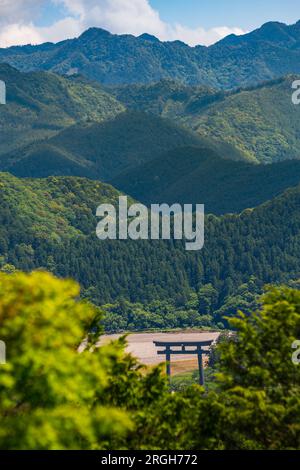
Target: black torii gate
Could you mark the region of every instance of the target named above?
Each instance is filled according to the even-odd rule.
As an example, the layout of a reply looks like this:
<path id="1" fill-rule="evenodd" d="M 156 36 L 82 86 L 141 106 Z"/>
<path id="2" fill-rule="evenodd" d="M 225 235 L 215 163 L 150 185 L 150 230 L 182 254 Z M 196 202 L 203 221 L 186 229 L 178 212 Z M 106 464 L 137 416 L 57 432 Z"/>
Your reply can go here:
<path id="1" fill-rule="evenodd" d="M 168 342 L 154 341 L 155 346 L 159 348 L 162 347 L 166 349 L 157 351 L 157 354 L 166 355 L 166 371 L 169 379 L 171 375 L 171 355 L 198 355 L 199 379 L 200 385 L 205 386 L 204 370 L 203 359 L 203 355 L 209 355 L 209 349 L 202 349 L 205 348 L 209 348 L 213 342 L 213 340 L 207 340 L 205 341 L 192 341 Z M 186 349 L 188 348 L 194 348 L 192 349 Z"/>

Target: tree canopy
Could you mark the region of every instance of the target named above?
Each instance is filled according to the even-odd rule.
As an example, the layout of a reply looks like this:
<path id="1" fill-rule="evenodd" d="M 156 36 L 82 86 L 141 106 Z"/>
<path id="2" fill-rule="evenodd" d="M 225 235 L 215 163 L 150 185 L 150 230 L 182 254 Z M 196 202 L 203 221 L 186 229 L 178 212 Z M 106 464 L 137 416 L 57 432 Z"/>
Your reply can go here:
<path id="1" fill-rule="evenodd" d="M 146 449 L 176 450 L 185 449 L 296 449 L 300 447 L 300 365 L 291 356 L 298 357 L 292 346 L 300 336 L 300 291 L 286 287 L 270 289 L 262 300 L 263 306 L 251 315 L 241 314 L 230 322 L 235 331 L 216 347 L 214 374 L 215 388 L 210 392 L 198 386 L 189 387 L 182 392 L 169 393 L 166 380 L 160 368 L 146 369 L 139 365 L 135 359 L 125 352 L 125 338 L 100 348 L 94 346 L 99 334 L 98 325 L 101 312 L 90 304 L 79 299 L 79 287 L 74 281 L 60 280 L 45 272 L 0 274 L 0 337 L 7 345 L 7 363 L 0 366 L 0 449 Z M 206 296 L 213 298 L 211 288 L 207 288 Z"/>

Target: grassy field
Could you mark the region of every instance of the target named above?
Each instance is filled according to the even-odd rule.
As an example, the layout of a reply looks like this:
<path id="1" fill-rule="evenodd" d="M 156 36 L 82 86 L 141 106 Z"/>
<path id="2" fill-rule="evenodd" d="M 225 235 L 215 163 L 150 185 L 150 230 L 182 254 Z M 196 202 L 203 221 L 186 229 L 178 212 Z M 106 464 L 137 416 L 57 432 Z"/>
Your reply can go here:
<path id="1" fill-rule="evenodd" d="M 180 373 L 176 373 L 171 376 L 171 389 L 175 391 L 179 391 L 184 389 L 189 386 L 199 384 L 199 374 L 198 369 L 195 369 L 191 371 L 187 371 Z M 208 390 L 212 390 L 214 387 L 214 372 L 212 368 L 206 366 L 205 371 L 205 385 Z"/>

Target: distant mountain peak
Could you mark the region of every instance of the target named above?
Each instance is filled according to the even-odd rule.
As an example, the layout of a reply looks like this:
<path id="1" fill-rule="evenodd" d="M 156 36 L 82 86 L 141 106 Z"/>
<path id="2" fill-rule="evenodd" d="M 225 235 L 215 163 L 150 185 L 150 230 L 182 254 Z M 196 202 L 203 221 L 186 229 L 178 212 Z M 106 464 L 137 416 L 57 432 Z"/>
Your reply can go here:
<path id="1" fill-rule="evenodd" d="M 286 28 L 289 27 L 288 25 L 282 22 L 278 21 L 269 21 L 265 23 L 258 29 L 274 29 L 278 27 L 278 26 Z"/>
<path id="2" fill-rule="evenodd" d="M 288 43 L 295 40 L 293 36 L 293 31 L 296 25 L 287 25 L 281 22 L 277 22 L 273 21 L 274 22 L 268 22 L 264 24 L 248 36 L 266 41 L 281 43 L 283 42 Z"/>
<path id="3" fill-rule="evenodd" d="M 248 33 L 241 35 L 230 34 L 223 39 L 216 43 L 213 47 L 218 46 L 219 44 L 231 46 L 230 45 L 240 44 L 248 42 L 259 41 L 263 41 L 280 44 L 285 43 L 287 46 L 294 42 L 298 38 L 294 36 L 300 33 L 297 32 L 300 24 L 300 21 L 292 25 L 288 25 L 284 23 L 276 21 L 271 21 L 265 23 L 260 27 Z"/>
<path id="4" fill-rule="evenodd" d="M 80 40 L 82 39 L 86 39 L 90 40 L 95 38 L 104 37 L 108 37 L 113 35 L 108 31 L 104 29 L 95 27 L 92 27 L 88 29 L 81 34 L 78 39 Z"/>
<path id="5" fill-rule="evenodd" d="M 261 33 L 266 33 L 264 32 L 272 33 L 280 31 L 285 31 L 290 29 L 290 26 L 287 25 L 281 22 L 275 21 L 271 21 L 265 23 L 259 28 L 255 31 L 253 32 L 255 33 L 257 31 Z"/>
<path id="6" fill-rule="evenodd" d="M 188 44 L 180 40 L 173 40 L 175 41 L 170 41 L 172 44 L 186 47 L 190 47 L 192 46 L 188 46 Z M 200 45 L 199 45 L 196 47 L 204 47 Z"/>
<path id="7" fill-rule="evenodd" d="M 158 38 L 154 36 L 147 33 L 145 33 L 141 35 L 137 38 L 144 40 L 154 42 L 160 42 Z"/>

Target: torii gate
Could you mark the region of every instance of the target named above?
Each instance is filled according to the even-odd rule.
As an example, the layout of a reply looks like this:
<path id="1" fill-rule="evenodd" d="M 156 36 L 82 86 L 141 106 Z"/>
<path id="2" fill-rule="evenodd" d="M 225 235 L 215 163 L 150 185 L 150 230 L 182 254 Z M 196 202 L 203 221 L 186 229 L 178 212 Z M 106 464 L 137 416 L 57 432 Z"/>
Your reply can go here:
<path id="1" fill-rule="evenodd" d="M 209 355 L 209 349 L 202 349 L 205 348 L 209 348 L 214 341 L 212 340 L 207 340 L 205 341 L 192 341 L 168 342 L 154 341 L 155 346 L 159 348 L 162 347 L 166 349 L 162 350 L 158 350 L 157 353 L 166 356 L 166 373 L 170 379 L 171 373 L 171 355 L 198 355 L 199 380 L 200 385 L 205 386 L 204 370 L 203 359 L 203 355 Z M 192 349 L 186 349 L 188 348 L 194 348 Z"/>

